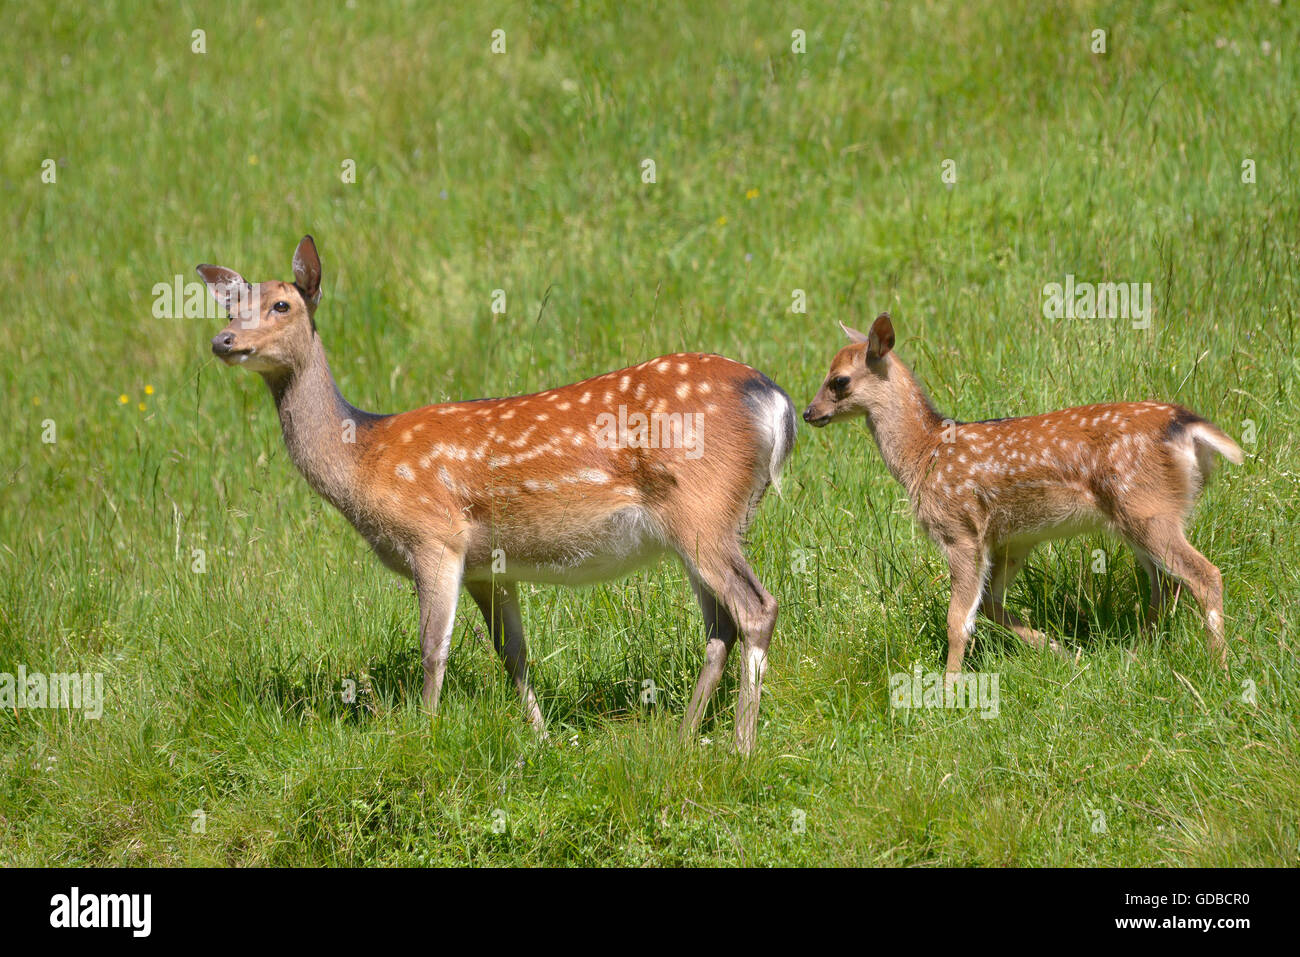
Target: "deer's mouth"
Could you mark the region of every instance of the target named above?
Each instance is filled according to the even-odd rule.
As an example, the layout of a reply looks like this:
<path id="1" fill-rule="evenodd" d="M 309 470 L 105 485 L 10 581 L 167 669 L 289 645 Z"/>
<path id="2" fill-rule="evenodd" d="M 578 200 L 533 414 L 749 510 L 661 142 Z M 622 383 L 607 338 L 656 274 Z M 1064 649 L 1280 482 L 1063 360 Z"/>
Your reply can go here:
<path id="1" fill-rule="evenodd" d="M 248 358 L 256 353 L 256 349 L 252 347 L 237 349 L 227 349 L 223 351 L 214 346 L 214 353 L 224 362 L 228 365 L 240 364 L 246 362 Z"/>

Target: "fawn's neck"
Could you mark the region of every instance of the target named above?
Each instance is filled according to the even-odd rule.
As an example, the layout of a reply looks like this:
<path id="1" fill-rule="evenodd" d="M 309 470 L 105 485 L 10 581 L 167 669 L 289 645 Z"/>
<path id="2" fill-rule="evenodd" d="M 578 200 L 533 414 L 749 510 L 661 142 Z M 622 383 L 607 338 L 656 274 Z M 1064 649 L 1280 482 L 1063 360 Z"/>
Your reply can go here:
<path id="1" fill-rule="evenodd" d="M 334 381 L 319 336 L 314 334 L 307 359 L 289 373 L 266 380 L 275 401 L 288 454 L 312 488 L 345 513 L 354 496 L 360 434 L 374 421 L 381 417 L 355 408 L 345 400 Z"/>
<path id="2" fill-rule="evenodd" d="M 869 411 L 868 424 L 887 468 L 913 499 L 928 467 L 932 452 L 941 440 L 944 419 L 935 409 L 908 367 L 890 353 L 888 372 L 889 388 Z"/>

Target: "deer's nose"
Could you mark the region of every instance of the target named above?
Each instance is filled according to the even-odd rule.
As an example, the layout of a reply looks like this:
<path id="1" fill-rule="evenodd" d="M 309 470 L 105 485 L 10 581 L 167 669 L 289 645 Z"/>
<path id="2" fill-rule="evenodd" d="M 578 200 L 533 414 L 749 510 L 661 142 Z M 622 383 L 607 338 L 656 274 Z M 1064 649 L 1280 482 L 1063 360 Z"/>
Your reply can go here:
<path id="1" fill-rule="evenodd" d="M 215 336 L 211 341 L 213 354 L 222 355 L 229 353 L 233 349 L 235 338 L 234 332 L 225 331 Z"/>
<path id="2" fill-rule="evenodd" d="M 807 407 L 802 416 L 805 422 L 816 427 L 824 426 L 830 420 L 830 413 L 818 414 L 815 410 L 815 403 Z"/>

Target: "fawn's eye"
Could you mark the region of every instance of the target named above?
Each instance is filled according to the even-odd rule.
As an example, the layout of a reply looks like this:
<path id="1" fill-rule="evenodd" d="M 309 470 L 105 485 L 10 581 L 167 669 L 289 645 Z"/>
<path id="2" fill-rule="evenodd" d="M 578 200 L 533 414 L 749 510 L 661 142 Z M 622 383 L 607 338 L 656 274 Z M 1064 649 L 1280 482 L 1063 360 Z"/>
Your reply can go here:
<path id="1" fill-rule="evenodd" d="M 290 311 L 290 305 L 285 301 L 281 300 L 274 303 L 272 307 L 275 312 L 282 313 L 286 313 Z"/>
<path id="2" fill-rule="evenodd" d="M 829 387 L 836 395 L 841 397 L 849 391 L 850 379 L 846 376 L 839 376 L 829 381 Z"/>

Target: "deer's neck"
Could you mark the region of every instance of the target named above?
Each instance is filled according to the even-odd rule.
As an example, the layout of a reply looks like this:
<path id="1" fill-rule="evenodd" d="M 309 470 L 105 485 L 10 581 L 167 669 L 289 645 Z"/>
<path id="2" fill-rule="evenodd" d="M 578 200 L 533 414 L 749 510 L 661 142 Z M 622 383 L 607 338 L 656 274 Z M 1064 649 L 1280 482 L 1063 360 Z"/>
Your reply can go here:
<path id="1" fill-rule="evenodd" d="M 266 379 L 276 403 L 285 443 L 291 459 L 313 488 L 346 514 L 355 497 L 359 442 L 368 426 L 381 417 L 355 408 L 344 399 L 333 378 L 319 336 L 313 335 L 311 350 L 306 361 L 284 376 Z"/>
<path id="2" fill-rule="evenodd" d="M 890 388 L 883 399 L 871 409 L 868 424 L 887 467 L 896 480 L 900 482 L 913 500 L 929 466 L 934 450 L 942 439 L 943 419 L 908 368 L 891 354 L 888 373 Z"/>

